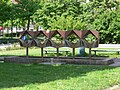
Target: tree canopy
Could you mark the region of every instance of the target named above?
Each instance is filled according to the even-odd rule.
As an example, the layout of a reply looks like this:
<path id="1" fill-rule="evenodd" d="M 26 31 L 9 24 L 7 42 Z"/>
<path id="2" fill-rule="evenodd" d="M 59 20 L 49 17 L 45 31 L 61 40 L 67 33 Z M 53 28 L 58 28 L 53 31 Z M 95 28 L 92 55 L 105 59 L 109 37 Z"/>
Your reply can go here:
<path id="1" fill-rule="evenodd" d="M 99 31 L 100 35 L 100 43 L 120 43 L 119 36 L 120 38 L 120 0 L 89 0 L 89 3 L 88 0 L 16 0 L 17 2 L 17 4 L 12 3 L 11 0 L 0 0 L 0 25 L 3 25 L 4 27 L 9 26 L 11 26 L 12 19 L 13 21 L 13 25 L 16 26 L 21 27 L 19 26 L 25 27 L 26 25 L 26 29 L 29 30 L 30 21 L 36 27 L 36 31 L 38 26 L 42 26 L 45 29 L 54 30 L 58 29 L 63 30 L 95 30 Z"/>

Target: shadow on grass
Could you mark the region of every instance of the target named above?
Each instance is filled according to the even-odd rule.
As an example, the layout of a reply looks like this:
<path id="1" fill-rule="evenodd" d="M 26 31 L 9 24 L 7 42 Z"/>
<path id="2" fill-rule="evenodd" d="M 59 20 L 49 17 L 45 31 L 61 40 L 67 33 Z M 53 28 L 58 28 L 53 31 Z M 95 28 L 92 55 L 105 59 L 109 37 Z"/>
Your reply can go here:
<path id="1" fill-rule="evenodd" d="M 18 55 L 0 55 L 0 57 L 5 57 L 16 56 L 20 56 Z M 22 54 L 21 56 L 23 56 Z"/>
<path id="2" fill-rule="evenodd" d="M 96 71 L 100 70 L 100 71 L 108 69 L 112 69 L 116 67 L 100 66 L 89 66 L 67 65 L 57 65 L 59 66 L 37 64 L 21 64 L 5 63 L 0 63 L 0 88 L 4 88 L 17 87 L 21 87 L 25 85 L 37 83 L 44 83 L 57 80 L 65 79 L 69 79 L 71 77 L 79 77 L 86 76 L 86 73 L 93 72 L 91 71 Z"/>

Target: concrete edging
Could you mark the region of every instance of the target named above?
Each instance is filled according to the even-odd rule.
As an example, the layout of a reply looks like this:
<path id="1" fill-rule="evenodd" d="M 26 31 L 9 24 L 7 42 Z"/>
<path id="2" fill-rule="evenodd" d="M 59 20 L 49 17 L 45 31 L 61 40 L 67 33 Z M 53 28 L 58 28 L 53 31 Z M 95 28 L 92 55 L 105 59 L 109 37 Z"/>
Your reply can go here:
<path id="1" fill-rule="evenodd" d="M 67 64 L 78 64 L 91 65 L 89 64 L 94 65 L 108 65 L 114 63 L 114 60 L 111 58 L 97 58 L 97 56 L 94 60 L 90 60 L 87 58 L 78 58 L 74 59 L 68 58 L 58 58 L 60 59 L 54 58 L 48 58 L 34 57 L 20 57 L 15 56 L 11 57 L 5 57 L 1 59 L 3 60 L 0 59 L 2 61 L 6 62 L 19 63 L 36 63 L 51 62 L 63 62 Z"/>

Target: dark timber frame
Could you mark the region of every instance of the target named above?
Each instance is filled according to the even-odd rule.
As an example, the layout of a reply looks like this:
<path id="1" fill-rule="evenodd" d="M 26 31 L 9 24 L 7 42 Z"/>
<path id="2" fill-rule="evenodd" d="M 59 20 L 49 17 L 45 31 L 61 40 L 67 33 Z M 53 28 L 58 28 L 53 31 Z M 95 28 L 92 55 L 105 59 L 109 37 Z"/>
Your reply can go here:
<path id="1" fill-rule="evenodd" d="M 82 47 L 90 48 L 89 49 L 89 57 L 91 60 L 91 48 L 93 48 L 98 47 L 99 41 L 99 35 L 98 31 L 94 30 L 68 30 L 70 31 L 59 30 L 49 31 L 43 30 L 41 31 L 24 31 L 20 33 L 20 37 L 19 38 L 20 44 L 22 47 L 26 47 L 26 56 L 28 56 L 28 48 L 33 46 L 40 47 L 41 49 L 41 55 L 42 59 L 44 57 L 43 55 L 43 51 L 45 50 L 42 50 L 46 47 L 50 47 L 48 46 L 54 47 L 56 48 L 57 56 L 58 59 L 59 57 L 59 48 L 62 47 L 68 47 L 72 48 L 73 52 L 73 60 L 75 57 L 75 48 Z M 59 44 L 52 40 L 53 37 L 56 38 L 55 35 L 58 34 L 64 39 Z M 73 34 L 77 37 L 78 41 L 75 43 L 73 43 L 66 38 L 68 37 Z M 90 43 L 85 39 L 87 35 L 89 35 L 90 34 L 94 36 L 96 40 L 91 43 Z M 42 36 L 40 37 L 44 36 L 45 38 L 44 42 L 41 41 L 37 39 L 38 36 Z M 27 37 L 24 37 L 27 35 L 31 37 L 32 38 L 27 39 Z"/>

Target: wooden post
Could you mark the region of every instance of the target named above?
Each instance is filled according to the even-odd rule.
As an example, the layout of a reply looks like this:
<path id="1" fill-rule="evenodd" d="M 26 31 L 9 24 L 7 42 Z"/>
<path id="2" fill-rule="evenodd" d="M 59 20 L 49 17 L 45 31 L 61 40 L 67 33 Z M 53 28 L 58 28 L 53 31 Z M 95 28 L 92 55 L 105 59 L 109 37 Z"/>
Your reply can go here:
<path id="1" fill-rule="evenodd" d="M 73 60 L 75 57 L 75 48 L 73 48 Z"/>
<path id="2" fill-rule="evenodd" d="M 57 49 L 57 60 L 59 57 L 59 48 L 55 48 Z"/>
<path id="3" fill-rule="evenodd" d="M 89 49 L 89 55 L 90 65 L 91 63 L 91 58 L 92 60 L 91 55 L 91 46 Z"/>
<path id="4" fill-rule="evenodd" d="M 28 57 L 28 51 L 29 53 L 28 47 L 26 47 L 26 57 Z"/>
<path id="5" fill-rule="evenodd" d="M 41 49 L 41 56 L 43 59 L 43 46 Z"/>

